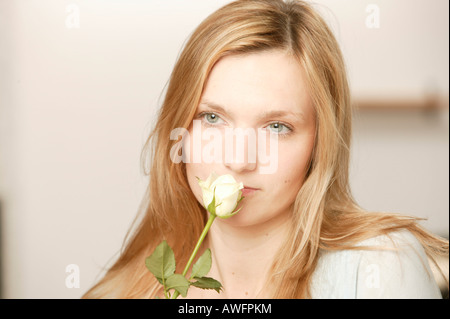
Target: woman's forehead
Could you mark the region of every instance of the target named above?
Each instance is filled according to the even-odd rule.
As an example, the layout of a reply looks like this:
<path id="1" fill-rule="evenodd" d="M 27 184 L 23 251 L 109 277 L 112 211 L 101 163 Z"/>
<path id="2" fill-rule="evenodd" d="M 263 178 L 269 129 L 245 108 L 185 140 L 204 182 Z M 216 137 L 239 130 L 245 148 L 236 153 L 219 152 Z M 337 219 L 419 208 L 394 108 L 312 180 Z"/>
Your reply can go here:
<path id="1" fill-rule="evenodd" d="M 240 112 L 246 109 L 258 110 L 261 114 L 273 112 L 284 112 L 299 116 L 307 117 L 312 110 L 310 99 L 303 70 L 296 59 L 282 51 L 274 50 L 248 54 L 233 55 L 222 58 L 213 68 L 210 74 L 203 93 L 200 106 L 204 105 L 221 108 L 231 111 L 236 111 Z"/>

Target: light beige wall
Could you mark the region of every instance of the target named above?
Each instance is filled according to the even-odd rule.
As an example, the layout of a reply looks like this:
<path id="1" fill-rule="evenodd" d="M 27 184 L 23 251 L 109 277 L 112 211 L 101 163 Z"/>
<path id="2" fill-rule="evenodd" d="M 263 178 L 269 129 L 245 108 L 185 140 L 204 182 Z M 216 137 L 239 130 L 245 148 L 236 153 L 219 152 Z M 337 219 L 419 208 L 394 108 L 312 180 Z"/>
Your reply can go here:
<path id="1" fill-rule="evenodd" d="M 4 298 L 78 298 L 94 281 L 101 269 L 119 249 L 124 236 L 133 219 L 147 180 L 140 170 L 139 156 L 156 111 L 160 97 L 182 44 L 198 23 L 212 11 L 228 1 L 124 1 L 0 0 L 0 193 L 2 211 Z M 448 97 L 448 2 L 443 0 L 421 1 L 400 0 L 390 1 L 319 1 L 343 46 L 355 95 L 421 96 L 429 87 Z M 352 171 L 352 185 L 356 198 L 368 209 L 404 212 L 430 218 L 426 227 L 448 236 L 448 112 L 433 116 L 412 112 L 356 113 Z M 368 29 L 365 24 L 368 3 L 377 3 L 380 9 L 380 29 Z M 66 288 L 66 265 L 77 264 L 80 270 L 80 288 Z M 74 22 L 74 8 L 79 10 L 79 28 L 70 28 Z"/>

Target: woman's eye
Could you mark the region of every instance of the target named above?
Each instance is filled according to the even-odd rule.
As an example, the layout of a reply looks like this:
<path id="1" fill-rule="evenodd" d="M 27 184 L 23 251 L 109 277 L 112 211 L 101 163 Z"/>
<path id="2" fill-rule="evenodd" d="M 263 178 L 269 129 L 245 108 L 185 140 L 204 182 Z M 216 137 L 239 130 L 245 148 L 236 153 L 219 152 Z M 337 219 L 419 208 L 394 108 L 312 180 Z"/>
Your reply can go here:
<path id="1" fill-rule="evenodd" d="M 268 128 L 273 132 L 279 134 L 289 133 L 291 130 L 290 128 L 285 125 L 281 123 L 275 122 L 277 123 L 272 123 L 268 125 Z"/>
<path id="2" fill-rule="evenodd" d="M 215 124 L 221 121 L 221 119 L 217 114 L 213 113 L 205 113 L 204 115 L 203 113 L 203 118 L 210 124 Z"/>

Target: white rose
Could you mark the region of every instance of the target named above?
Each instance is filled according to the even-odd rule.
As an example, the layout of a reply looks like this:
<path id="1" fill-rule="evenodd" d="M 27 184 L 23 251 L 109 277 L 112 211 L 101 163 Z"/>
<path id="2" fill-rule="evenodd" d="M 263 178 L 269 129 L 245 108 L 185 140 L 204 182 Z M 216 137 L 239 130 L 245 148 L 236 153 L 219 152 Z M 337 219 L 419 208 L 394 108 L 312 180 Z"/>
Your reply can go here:
<path id="1" fill-rule="evenodd" d="M 230 174 L 219 176 L 213 172 L 205 181 L 198 179 L 198 182 L 202 190 L 204 207 L 211 213 L 222 218 L 227 218 L 232 216 L 239 211 L 233 211 L 236 209 L 237 205 L 242 198 L 243 183 L 238 183 Z M 214 205 L 211 205 L 214 201 Z"/>

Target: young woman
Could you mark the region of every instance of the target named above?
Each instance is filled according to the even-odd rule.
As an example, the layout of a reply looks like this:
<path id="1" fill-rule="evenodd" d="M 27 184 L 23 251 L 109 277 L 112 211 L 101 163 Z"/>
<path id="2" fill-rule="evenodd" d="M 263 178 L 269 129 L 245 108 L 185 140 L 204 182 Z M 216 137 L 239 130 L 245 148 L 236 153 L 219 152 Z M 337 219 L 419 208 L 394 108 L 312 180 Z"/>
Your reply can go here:
<path id="1" fill-rule="evenodd" d="M 209 16 L 193 33 L 175 65 L 157 123 L 146 145 L 147 155 L 142 160 L 150 165 L 148 190 L 142 204 L 141 214 L 118 259 L 101 280 L 85 294 L 84 298 L 152 298 L 162 295 L 161 286 L 145 266 L 145 259 L 163 239 L 174 249 L 178 267 L 184 267 L 205 224 L 207 217 L 196 177 L 204 179 L 213 171 L 219 174 L 230 174 L 245 185 L 241 212 L 228 219 L 215 219 L 202 248 L 211 248 L 213 261 L 210 276 L 220 281 L 225 289 L 220 293 L 191 287 L 187 298 L 439 298 L 440 294 L 429 267 L 429 260 L 438 255 L 448 255 L 448 242 L 422 229 L 415 218 L 393 214 L 368 212 L 360 208 L 352 197 L 349 187 L 349 163 L 351 132 L 351 115 L 350 96 L 343 59 L 338 44 L 323 19 L 307 4 L 301 1 L 261 0 L 241 0 L 230 3 Z M 171 150 L 178 141 L 169 139 L 173 130 L 179 128 L 188 130 L 191 143 L 201 142 L 193 131 L 195 120 L 201 129 L 213 128 L 222 133 L 229 128 L 248 128 L 264 132 L 270 139 L 277 138 L 276 170 L 269 174 L 261 174 L 262 161 L 250 161 L 248 156 L 242 161 L 171 161 Z M 248 149 L 250 139 L 244 143 Z"/>

